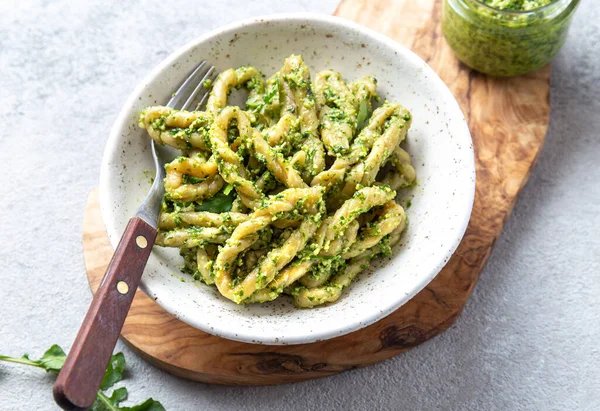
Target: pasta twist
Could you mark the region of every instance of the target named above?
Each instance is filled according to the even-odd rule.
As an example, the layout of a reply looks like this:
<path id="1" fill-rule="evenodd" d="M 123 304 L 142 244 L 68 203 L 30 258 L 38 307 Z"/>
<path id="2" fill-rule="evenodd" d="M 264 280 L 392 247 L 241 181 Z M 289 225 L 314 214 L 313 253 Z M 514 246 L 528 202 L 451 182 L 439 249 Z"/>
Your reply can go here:
<path id="1" fill-rule="evenodd" d="M 208 128 L 210 124 L 210 116 L 203 112 L 192 112 L 175 110 L 167 107 L 157 106 L 151 106 L 141 112 L 139 126 L 146 129 L 151 137 L 158 143 L 164 145 L 168 145 L 178 149 L 184 150 L 194 147 L 204 150 L 208 149 Z"/>
<path id="2" fill-rule="evenodd" d="M 357 113 L 354 101 L 355 99 L 348 86 L 342 78 L 341 74 L 331 70 L 327 70 L 317 74 L 315 85 L 315 91 L 320 108 L 319 115 L 322 131 L 322 139 L 329 155 L 334 156 L 340 155 L 346 152 L 349 148 L 349 143 L 354 133 L 356 126 Z"/>
<path id="3" fill-rule="evenodd" d="M 233 88 L 239 87 L 253 80 L 254 80 L 254 87 L 260 90 L 262 83 L 262 74 L 256 69 L 252 67 L 241 67 L 237 70 L 231 69 L 226 70 L 219 75 L 215 81 L 213 88 L 206 105 L 206 112 L 214 116 L 227 105 L 227 98 Z"/>
<path id="4" fill-rule="evenodd" d="M 263 262 L 236 286 L 231 285 L 232 280 L 231 276 L 232 266 L 236 256 L 252 245 L 257 239 L 257 233 L 282 214 L 295 210 L 305 214 L 309 214 L 319 216 L 319 212 L 323 191 L 320 187 L 301 189 L 289 189 L 284 191 L 268 200 L 265 206 L 252 213 L 247 221 L 239 225 L 232 234 L 217 257 L 214 266 L 214 272 L 215 282 L 220 292 L 225 296 L 238 303 L 252 294 L 255 290 L 265 287 L 273 278 L 278 271 L 289 262 L 298 251 L 303 248 L 307 241 L 314 233 L 318 227 L 319 218 L 305 218 L 300 226 L 286 241 L 282 247 L 271 250 Z"/>
<path id="5" fill-rule="evenodd" d="M 400 104 L 385 102 L 373 110 L 373 102 L 378 100 L 375 77 L 368 76 L 347 84 L 339 73 L 329 70 L 319 72 L 312 84 L 309 68 L 300 55 L 292 55 L 285 60 L 281 70 L 265 81 L 261 72 L 252 66 L 223 71 L 214 83 L 205 111 L 180 111 L 158 106 L 147 107 L 140 115 L 140 124 L 156 142 L 180 149 L 183 155 L 166 165 L 165 194 L 156 245 L 179 248 L 185 263 L 184 270 L 200 281 L 215 286 L 223 296 L 237 304 L 270 302 L 283 294 L 290 294 L 298 307 L 309 308 L 338 300 L 353 279 L 378 255 L 389 255 L 407 226 L 407 215 L 396 199 L 397 190 L 413 185 L 417 178 L 409 154 L 401 146 L 413 121 L 410 112 Z M 249 90 L 245 108 L 228 105 L 228 95 L 233 89 L 242 87 Z"/>

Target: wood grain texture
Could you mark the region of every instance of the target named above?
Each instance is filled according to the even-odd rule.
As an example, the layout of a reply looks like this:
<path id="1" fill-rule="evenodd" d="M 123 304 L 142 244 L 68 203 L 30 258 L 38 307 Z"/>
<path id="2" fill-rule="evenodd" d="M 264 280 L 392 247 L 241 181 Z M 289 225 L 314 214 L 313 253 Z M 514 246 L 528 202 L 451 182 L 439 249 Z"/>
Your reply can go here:
<path id="1" fill-rule="evenodd" d="M 459 316 L 497 239 L 522 187 L 526 182 L 542 145 L 549 120 L 549 90 L 550 68 L 546 67 L 533 74 L 514 79 L 493 79 L 473 72 L 458 62 L 444 40 L 440 25 L 442 0 L 343 0 L 335 14 L 380 31 L 410 48 L 428 62 L 452 90 L 468 120 L 474 142 L 477 172 L 476 194 L 472 217 L 463 241 L 447 265 L 427 287 L 397 311 L 377 323 L 348 335 L 317 343 L 292 346 L 261 346 L 225 340 L 195 329 L 169 315 L 142 293 L 138 292 L 122 332 L 123 339 L 145 359 L 173 374 L 195 380 L 214 383 L 244 385 L 262 385 L 292 382 L 321 377 L 378 362 L 414 347 L 446 330 Z M 90 197 L 84 223 L 84 249 L 89 280 L 93 290 L 97 286 L 112 252 L 99 215 L 97 193 L 93 192 Z"/>
<path id="2" fill-rule="evenodd" d="M 102 285 L 98 288 L 69 353 L 53 387 L 53 394 L 57 403 L 64 409 L 86 409 L 92 406 L 105 373 L 106 369 L 139 284 L 157 234 L 155 229 L 138 216 L 131 218 L 111 259 L 102 277 Z"/>

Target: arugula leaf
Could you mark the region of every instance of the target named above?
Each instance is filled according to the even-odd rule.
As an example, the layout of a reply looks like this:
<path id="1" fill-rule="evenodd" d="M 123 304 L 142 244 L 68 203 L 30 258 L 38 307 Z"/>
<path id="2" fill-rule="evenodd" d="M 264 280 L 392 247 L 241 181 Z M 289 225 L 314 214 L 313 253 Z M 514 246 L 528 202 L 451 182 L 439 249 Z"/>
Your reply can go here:
<path id="1" fill-rule="evenodd" d="M 124 356 L 121 352 L 116 354 L 112 355 L 105 374 L 100 387 L 101 390 L 105 390 L 113 386 L 117 382 L 123 380 L 123 371 L 126 364 Z"/>
<path id="2" fill-rule="evenodd" d="M 252 111 L 256 113 L 260 113 L 264 109 L 266 105 L 271 104 L 275 98 L 279 99 L 279 79 L 277 78 L 272 84 L 268 85 L 264 95 L 257 94 L 250 98 L 246 102 L 246 109 Z"/>
<path id="3" fill-rule="evenodd" d="M 195 211 L 206 211 L 216 213 L 220 213 L 229 212 L 232 208 L 233 202 L 235 198 L 234 192 L 226 186 L 224 190 L 221 191 L 215 195 L 211 198 L 195 205 Z"/>
<path id="4" fill-rule="evenodd" d="M 265 96 L 264 99 L 265 104 L 270 104 L 273 99 L 277 96 L 279 95 L 279 79 L 277 78 L 268 88 Z"/>
<path id="5" fill-rule="evenodd" d="M 368 108 L 367 101 L 363 99 L 363 100 L 360 101 L 359 109 L 357 117 L 357 130 L 359 131 L 366 126 L 366 121 L 369 113 L 368 112 Z"/>
<path id="6" fill-rule="evenodd" d="M 128 398 L 128 392 L 125 387 L 121 387 L 114 390 L 110 396 L 102 392 L 111 387 L 117 382 L 122 381 L 126 363 L 123 353 L 117 353 L 112 356 L 101 384 L 100 390 L 98 391 L 96 400 L 90 409 L 92 411 L 166 411 L 161 403 L 150 398 L 142 402 L 131 407 L 120 407 L 119 404 Z M 59 346 L 55 344 L 47 350 L 39 360 L 31 360 L 27 354 L 23 355 L 21 358 L 0 355 L 0 361 L 4 361 L 37 367 L 47 371 L 58 372 L 64 364 L 66 357 L 64 350 Z"/>
<path id="7" fill-rule="evenodd" d="M 93 411 L 115 411 L 120 410 L 119 403 L 127 399 L 128 393 L 127 389 L 124 387 L 122 387 L 114 390 L 110 397 L 100 391 L 98 393 L 97 398 L 90 410 Z"/>
<path id="8" fill-rule="evenodd" d="M 260 112 L 264 106 L 265 105 L 264 101 L 260 95 L 256 95 L 252 97 L 247 99 L 246 104 L 246 109 L 249 111 Z"/>
<path id="9" fill-rule="evenodd" d="M 0 360 L 10 362 L 33 366 L 44 369 L 49 372 L 49 371 L 58 372 L 62 367 L 66 358 L 66 354 L 61 347 L 55 344 L 51 348 L 47 350 L 39 360 L 30 360 L 28 353 L 19 358 L 0 355 Z"/>
<path id="10" fill-rule="evenodd" d="M 98 397 L 89 411 L 165 411 L 165 410 L 161 403 L 150 398 L 142 402 L 131 407 L 119 407 L 120 402 L 126 400 L 128 396 L 128 392 L 125 386 L 114 390 L 110 397 L 101 392 L 98 393 Z"/>
<path id="11" fill-rule="evenodd" d="M 120 408 L 120 411 L 165 411 L 165 409 L 159 401 L 156 401 L 150 398 L 145 401 L 139 404 L 129 407 Z"/>

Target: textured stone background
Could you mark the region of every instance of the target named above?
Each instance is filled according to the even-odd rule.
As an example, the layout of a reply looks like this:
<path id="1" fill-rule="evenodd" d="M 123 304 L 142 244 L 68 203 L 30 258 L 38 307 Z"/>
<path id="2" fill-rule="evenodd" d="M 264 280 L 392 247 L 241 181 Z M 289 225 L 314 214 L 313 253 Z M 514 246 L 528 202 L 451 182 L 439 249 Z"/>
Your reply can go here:
<path id="1" fill-rule="evenodd" d="M 577 13 L 567 44 L 556 59 L 552 76 L 552 119 L 543 153 L 462 317 L 448 332 L 416 349 L 380 364 L 325 379 L 298 384 L 263 388 L 234 388 L 199 384 L 172 377 L 138 358 L 120 342 L 117 348 L 125 352 L 130 365 L 130 404 L 151 396 L 162 401 L 168 410 L 254 410 L 411 409 L 600 410 L 600 235 L 600 137 L 600 12 L 594 1 L 584 1 Z M 16 355 L 27 352 L 37 356 L 53 343 L 70 346 L 91 298 L 84 273 L 81 242 L 82 214 L 88 192 L 98 184 L 101 154 L 112 123 L 133 86 L 168 53 L 198 35 L 230 21 L 261 14 L 297 11 L 333 12 L 338 0 L 254 0 L 239 8 L 234 1 L 150 1 L 134 2 L 1 0 L 0 9 L 0 155 L 0 353 Z M 34 369 L 0 363 L 0 410 L 55 410 L 51 395 L 52 377 Z"/>

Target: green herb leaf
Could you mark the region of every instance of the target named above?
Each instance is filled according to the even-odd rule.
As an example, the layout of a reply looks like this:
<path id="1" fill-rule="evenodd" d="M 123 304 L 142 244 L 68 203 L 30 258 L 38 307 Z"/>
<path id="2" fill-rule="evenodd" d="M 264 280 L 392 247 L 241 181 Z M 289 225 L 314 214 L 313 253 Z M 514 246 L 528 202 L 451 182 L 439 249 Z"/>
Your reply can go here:
<path id="1" fill-rule="evenodd" d="M 275 82 L 268 87 L 264 100 L 265 104 L 269 104 L 275 97 L 279 95 L 279 79 L 276 79 Z"/>
<path id="2" fill-rule="evenodd" d="M 161 403 L 150 398 L 138 404 L 131 407 L 120 407 L 119 404 L 128 398 L 128 392 L 125 387 L 121 387 L 114 390 L 110 396 L 102 392 L 113 385 L 117 382 L 122 380 L 126 363 L 123 353 L 117 353 L 112 356 L 101 385 L 101 389 L 98 391 L 96 400 L 90 409 L 92 411 L 166 411 Z M 42 368 L 48 371 L 58 372 L 64 364 L 66 357 L 64 350 L 58 345 L 54 345 L 38 360 L 31 360 L 27 354 L 23 355 L 21 358 L 0 355 L 0 361 L 4 361 Z"/>
<path id="3" fill-rule="evenodd" d="M 228 194 L 233 190 L 233 186 L 229 184 L 223 189 L 223 193 L 226 195 L 230 195 Z"/>
<path id="4" fill-rule="evenodd" d="M 159 401 L 156 401 L 150 398 L 140 403 L 130 407 L 120 407 L 119 405 L 122 401 L 126 400 L 128 396 L 128 392 L 125 386 L 114 390 L 110 397 L 100 391 L 98 393 L 98 397 L 89 411 L 165 411 L 165 409 Z"/>
<path id="5" fill-rule="evenodd" d="M 369 113 L 368 112 L 368 108 L 367 101 L 363 99 L 363 100 L 360 101 L 359 109 L 357 117 L 357 130 L 359 131 L 363 128 L 365 127 L 367 118 Z"/>
<path id="6" fill-rule="evenodd" d="M 165 409 L 159 401 L 156 401 L 150 398 L 140 403 L 130 407 L 120 407 L 119 405 L 122 401 L 126 400 L 128 396 L 128 392 L 125 386 L 114 390 L 110 397 L 100 391 L 96 400 L 90 410 L 91 411 L 165 411 Z"/>
<path id="7" fill-rule="evenodd" d="M 47 350 L 44 354 L 38 361 L 46 370 L 51 371 L 59 371 L 62 367 L 66 359 L 66 355 L 63 349 L 59 346 L 55 344 L 51 348 Z"/>
<path id="8" fill-rule="evenodd" d="M 234 193 L 230 189 L 228 194 L 224 193 L 227 188 L 221 191 L 211 198 L 195 205 L 195 211 L 206 211 L 216 213 L 220 213 L 229 212 L 232 207 L 234 199 Z"/>
<path id="9" fill-rule="evenodd" d="M 199 184 L 206 180 L 206 178 L 200 178 L 196 177 L 186 174 L 185 173 L 182 177 L 182 179 L 184 184 Z"/>
<path id="10" fill-rule="evenodd" d="M 44 369 L 48 371 L 58 372 L 63 366 L 66 356 L 65 352 L 63 351 L 61 347 L 55 344 L 51 348 L 47 350 L 39 360 L 31 360 L 28 354 L 23 355 L 21 358 L 18 358 L 0 355 L 0 360 L 10 362 L 33 366 Z"/>
<path id="11" fill-rule="evenodd" d="M 124 356 L 121 352 L 116 354 L 112 355 L 105 374 L 100 387 L 101 390 L 105 390 L 113 386 L 117 382 L 123 380 L 123 373 L 126 364 Z"/>
<path id="12" fill-rule="evenodd" d="M 120 411 L 165 411 L 165 409 L 159 401 L 156 401 L 150 398 L 145 401 L 139 404 L 129 407 L 120 408 Z"/>
<path id="13" fill-rule="evenodd" d="M 257 95 L 255 95 L 247 100 L 246 103 L 246 109 L 249 111 L 260 112 L 264 106 L 265 105 L 264 101 L 261 96 Z"/>
<path id="14" fill-rule="evenodd" d="M 123 409 L 119 407 L 120 402 L 127 400 L 128 392 L 125 386 L 114 390 L 110 397 L 100 391 L 98 393 L 97 398 L 90 410 L 93 411 L 118 411 Z"/>

